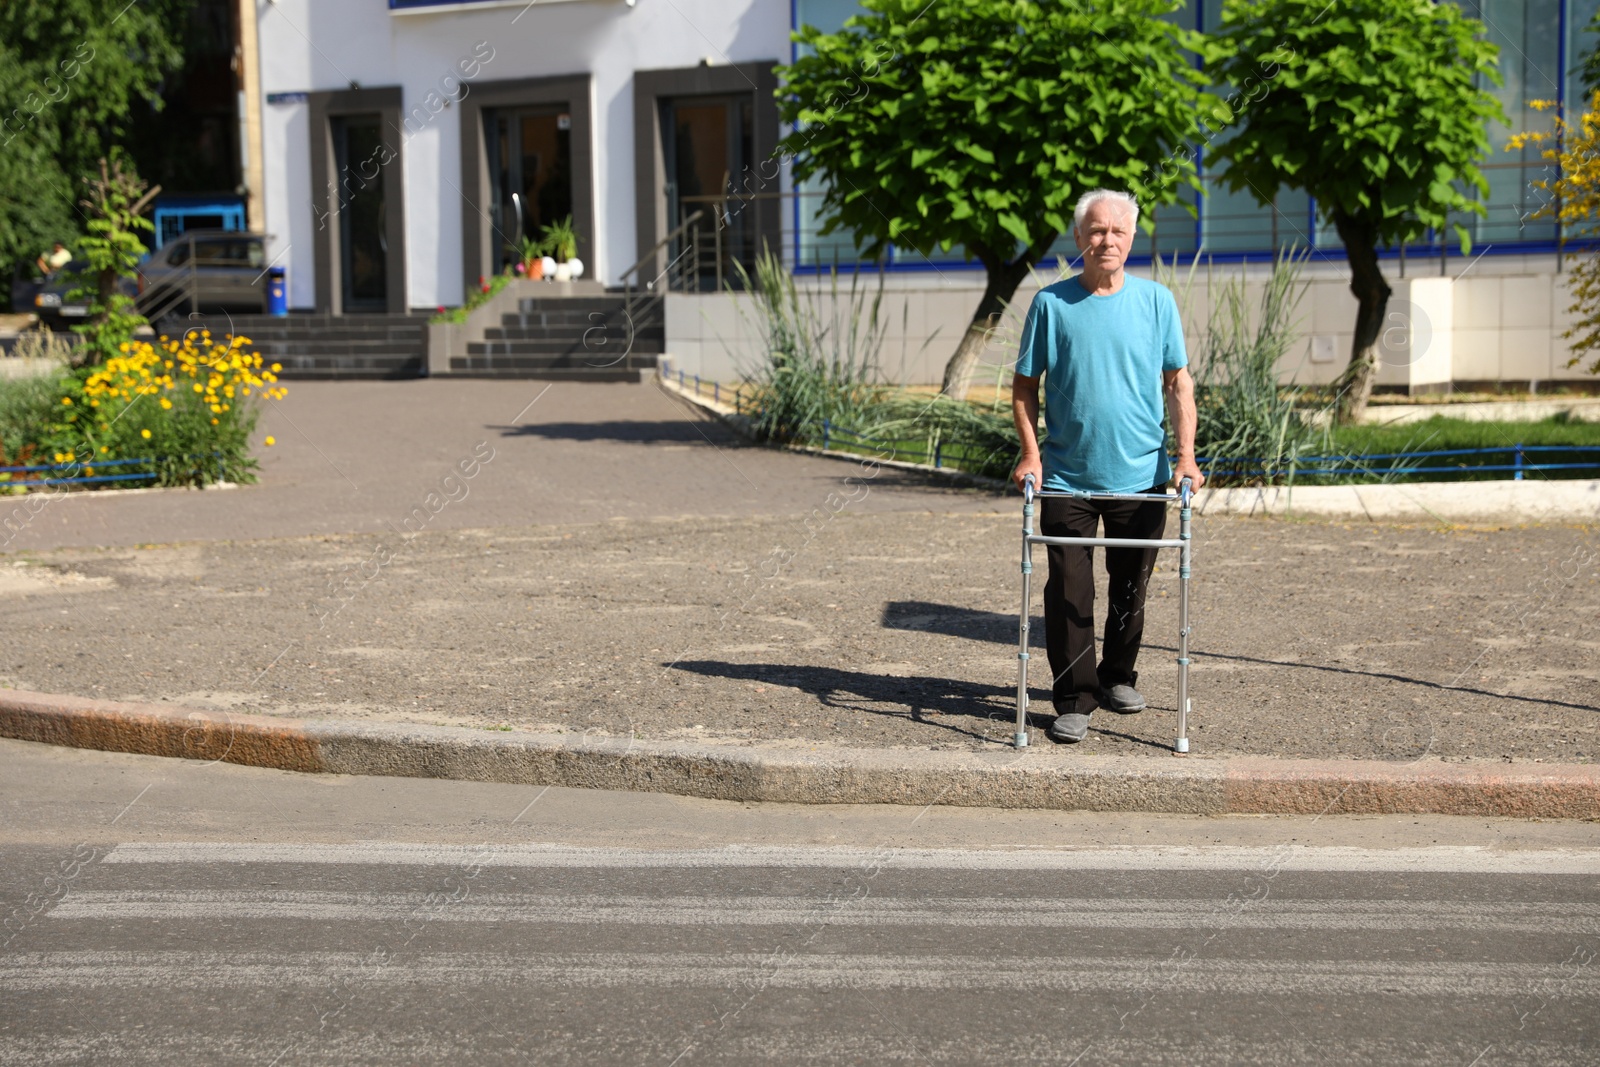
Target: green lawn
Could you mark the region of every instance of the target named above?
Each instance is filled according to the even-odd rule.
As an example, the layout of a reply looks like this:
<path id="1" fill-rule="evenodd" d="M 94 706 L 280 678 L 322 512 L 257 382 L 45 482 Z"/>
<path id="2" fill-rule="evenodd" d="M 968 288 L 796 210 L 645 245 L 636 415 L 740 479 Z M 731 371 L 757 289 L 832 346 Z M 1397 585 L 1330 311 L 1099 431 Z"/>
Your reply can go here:
<path id="1" fill-rule="evenodd" d="M 1425 421 L 1389 427 L 1361 426 L 1336 430 L 1334 437 L 1336 450 L 1341 453 L 1375 455 L 1463 449 L 1503 449 L 1495 454 L 1422 458 L 1407 462 L 1430 467 L 1452 466 L 1453 471 L 1432 471 L 1407 476 L 1412 479 L 1509 478 L 1513 472 L 1473 470 L 1484 466 L 1511 464 L 1513 446 L 1573 446 L 1600 450 L 1600 423 L 1570 421 L 1558 416 L 1538 422 L 1478 422 L 1436 416 Z M 1600 452 L 1560 452 L 1524 452 L 1524 462 L 1530 464 L 1590 464 L 1590 469 L 1529 472 L 1528 477 L 1565 478 L 1600 478 Z M 1374 466 L 1387 466 L 1389 460 L 1375 461 Z"/>

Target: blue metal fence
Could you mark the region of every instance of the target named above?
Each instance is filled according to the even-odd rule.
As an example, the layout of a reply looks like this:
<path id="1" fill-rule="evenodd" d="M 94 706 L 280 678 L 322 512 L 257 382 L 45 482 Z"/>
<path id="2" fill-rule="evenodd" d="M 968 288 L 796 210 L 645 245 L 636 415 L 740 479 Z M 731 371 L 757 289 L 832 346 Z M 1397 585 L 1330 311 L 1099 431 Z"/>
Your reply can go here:
<path id="1" fill-rule="evenodd" d="M 1411 476 L 1484 472 L 1511 472 L 1514 480 L 1522 480 L 1527 472 L 1583 470 L 1600 471 L 1600 446 L 1560 445 L 1529 445 L 1515 443 L 1497 447 L 1409 452 L 1297 457 L 1293 462 L 1270 471 L 1263 467 L 1247 465 L 1263 463 L 1262 458 L 1220 459 L 1201 457 L 1197 461 L 1208 476 L 1254 476 L 1283 473 L 1291 468 L 1296 476 L 1371 475 Z M 1424 465 L 1426 461 L 1440 457 L 1507 456 L 1510 463 L 1467 463 Z M 1581 462 L 1540 463 L 1537 456 L 1553 454 L 1587 457 Z"/>
<path id="2" fill-rule="evenodd" d="M 42 465 L 0 466 L 0 475 L 34 474 L 42 472 L 57 472 L 143 465 L 154 467 L 175 459 L 216 460 L 216 480 L 221 480 L 223 472 L 221 451 L 205 454 L 108 460 L 78 461 Z M 75 475 L 64 477 L 39 477 L 9 478 L 3 484 L 14 486 L 86 485 L 154 479 L 159 476 L 157 470 L 127 473 L 86 475 Z M 199 471 L 203 466 L 197 463 L 193 470 Z"/>
<path id="3" fill-rule="evenodd" d="M 1498 447 L 1367 454 L 1346 454 L 1296 457 L 1293 462 L 1271 470 L 1258 465 L 1265 461 L 1261 457 L 1235 458 L 1200 457 L 1197 461 L 1208 477 L 1277 476 L 1291 470 L 1295 477 L 1343 476 L 1379 476 L 1402 477 L 1489 472 L 1510 472 L 1514 480 L 1523 480 L 1527 473 L 1592 470 L 1600 477 L 1600 446 L 1562 445 L 1530 445 L 1515 443 Z M 821 425 L 821 447 L 828 451 L 840 437 L 845 447 L 874 447 L 891 452 L 891 458 L 927 462 L 936 468 L 943 468 L 944 444 L 936 441 L 932 450 L 906 447 L 903 443 L 878 439 L 824 419 Z M 679 386 L 700 395 L 708 385 L 715 400 L 721 403 L 725 393 L 731 396 L 736 413 L 744 413 L 743 386 L 728 387 L 679 370 L 674 373 Z M 1481 464 L 1473 463 L 1423 465 L 1439 457 L 1506 456 L 1510 462 Z M 1584 457 L 1580 462 L 1539 463 L 1538 456 L 1554 454 Z"/>

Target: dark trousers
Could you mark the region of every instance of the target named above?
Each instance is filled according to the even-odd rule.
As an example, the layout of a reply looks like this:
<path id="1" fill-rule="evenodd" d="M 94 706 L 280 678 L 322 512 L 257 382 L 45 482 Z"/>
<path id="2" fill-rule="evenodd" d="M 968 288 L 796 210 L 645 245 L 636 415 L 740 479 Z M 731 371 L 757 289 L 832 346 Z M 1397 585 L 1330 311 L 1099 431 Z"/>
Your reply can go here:
<path id="1" fill-rule="evenodd" d="M 1092 547 L 1049 545 L 1049 571 L 1045 591 L 1046 644 L 1053 678 L 1052 695 L 1057 713 L 1091 713 L 1097 706 L 1095 688 L 1137 683 L 1135 666 L 1143 635 L 1147 583 L 1158 553 L 1157 549 L 1105 548 L 1110 600 L 1099 662 L 1095 659 L 1093 553 Z M 1047 536 L 1161 539 L 1166 527 L 1166 505 L 1158 501 L 1104 501 L 1064 497 L 1048 497 L 1041 500 L 1040 532 Z M 1105 534 L 1096 533 L 1102 520 Z M 1163 485 L 1149 491 L 1164 492 Z"/>

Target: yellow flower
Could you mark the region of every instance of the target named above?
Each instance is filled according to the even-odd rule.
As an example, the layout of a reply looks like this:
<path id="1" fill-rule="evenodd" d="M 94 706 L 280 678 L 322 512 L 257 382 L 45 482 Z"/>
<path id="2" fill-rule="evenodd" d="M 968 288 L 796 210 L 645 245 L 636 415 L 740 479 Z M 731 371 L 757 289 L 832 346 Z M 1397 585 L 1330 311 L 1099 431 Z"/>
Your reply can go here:
<path id="1" fill-rule="evenodd" d="M 173 407 L 171 401 L 164 397 L 161 397 L 159 403 L 163 410 L 169 410 Z"/>
<path id="2" fill-rule="evenodd" d="M 265 445 L 269 447 L 275 445 L 275 436 L 268 435 L 265 439 Z"/>
<path id="3" fill-rule="evenodd" d="M 142 438 L 147 439 L 151 438 L 151 430 L 147 429 L 141 429 L 140 433 Z"/>
<path id="4" fill-rule="evenodd" d="M 70 397 L 62 397 L 62 405 L 70 406 L 74 403 Z"/>

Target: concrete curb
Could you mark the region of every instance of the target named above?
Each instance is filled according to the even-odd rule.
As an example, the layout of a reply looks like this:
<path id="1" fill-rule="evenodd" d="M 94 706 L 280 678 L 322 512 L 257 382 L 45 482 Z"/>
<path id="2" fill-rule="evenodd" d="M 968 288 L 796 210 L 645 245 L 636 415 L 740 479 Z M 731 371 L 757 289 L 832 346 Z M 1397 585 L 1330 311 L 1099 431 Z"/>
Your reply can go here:
<path id="1" fill-rule="evenodd" d="M 572 741 L 565 736 L 490 732 L 459 728 L 273 718 L 13 691 L 0 693 L 0 736 L 27 741 L 305 772 L 420 777 L 651 792 L 737 801 L 968 806 L 1204 814 L 1419 814 L 1600 819 L 1600 765 L 1483 766 L 1460 764 L 1218 758 L 1089 757 L 1052 747 L 964 752 L 917 750 L 712 745 L 612 739 Z"/>
<path id="2" fill-rule="evenodd" d="M 1201 490 L 1194 499 L 1198 514 L 1259 516 L 1272 515 L 1362 519 L 1369 521 L 1465 521 L 1504 520 L 1518 523 L 1541 522 L 1600 523 L 1600 480 L 1550 480 L 1534 476 L 1520 481 L 1511 479 L 1462 482 L 1426 482 L 1403 484 L 1341 485 Z"/>

